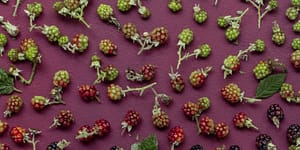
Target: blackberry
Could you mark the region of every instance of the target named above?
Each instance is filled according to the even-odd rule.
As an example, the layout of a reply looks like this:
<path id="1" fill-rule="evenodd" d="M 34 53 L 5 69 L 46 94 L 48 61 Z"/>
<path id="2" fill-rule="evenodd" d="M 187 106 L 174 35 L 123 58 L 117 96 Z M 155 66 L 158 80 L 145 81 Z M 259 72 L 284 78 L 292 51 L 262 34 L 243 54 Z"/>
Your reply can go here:
<path id="1" fill-rule="evenodd" d="M 279 104 L 271 104 L 268 109 L 267 111 L 267 115 L 268 119 L 270 119 L 277 128 L 279 128 L 280 123 L 284 118 L 284 114 L 283 110 L 280 106 Z"/>
<path id="2" fill-rule="evenodd" d="M 293 31 L 297 33 L 299 33 L 300 31 L 300 20 L 294 24 L 293 27 Z"/>
<path id="3" fill-rule="evenodd" d="M 124 150 L 122 147 L 118 146 L 113 146 L 109 149 L 112 150 Z"/>
<path id="4" fill-rule="evenodd" d="M 240 150 L 240 147 L 237 145 L 231 145 L 229 148 L 229 150 Z"/>
<path id="5" fill-rule="evenodd" d="M 298 124 L 292 124 L 288 127 L 287 132 L 287 137 L 289 144 L 294 145 L 299 145 L 300 143 L 300 125 Z"/>
<path id="6" fill-rule="evenodd" d="M 194 145 L 189 149 L 192 150 L 203 150 L 203 147 L 201 145 L 197 144 L 198 145 Z"/>
<path id="7" fill-rule="evenodd" d="M 293 38 L 291 45 L 294 51 L 295 50 L 300 50 L 300 38 L 295 38 L 294 40 Z"/>
<path id="8" fill-rule="evenodd" d="M 227 40 L 231 42 L 233 42 L 237 40 L 240 34 L 240 32 L 239 28 L 230 27 L 226 29 L 225 35 Z"/>
<path id="9" fill-rule="evenodd" d="M 297 20 L 296 19 L 298 16 L 298 10 L 299 12 L 298 8 L 293 7 L 289 7 L 286 11 L 285 14 L 287 18 L 291 21 Z"/>
<path id="10" fill-rule="evenodd" d="M 229 25 L 229 24 L 226 20 L 224 16 L 220 16 L 219 18 L 218 16 L 217 23 L 219 27 L 224 29 L 228 27 Z"/>
<path id="11" fill-rule="evenodd" d="M 57 144 L 57 142 L 53 142 L 49 144 L 46 149 L 49 150 L 60 150 L 60 149 Z"/>
<path id="12" fill-rule="evenodd" d="M 265 134 L 259 134 L 256 138 L 256 146 L 258 150 L 269 150 L 276 149 L 276 144 L 275 146 L 272 142 L 272 138 L 269 135 Z"/>

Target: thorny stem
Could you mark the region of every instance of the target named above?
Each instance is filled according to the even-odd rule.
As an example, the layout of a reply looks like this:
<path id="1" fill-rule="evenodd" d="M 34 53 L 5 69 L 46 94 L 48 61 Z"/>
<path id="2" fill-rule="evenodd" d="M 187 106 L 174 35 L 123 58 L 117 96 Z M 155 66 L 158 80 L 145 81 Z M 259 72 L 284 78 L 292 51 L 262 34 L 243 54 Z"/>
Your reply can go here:
<path id="1" fill-rule="evenodd" d="M 35 75 L 36 67 L 37 67 L 37 63 L 33 63 L 33 65 L 31 73 L 29 79 L 27 80 L 22 76 L 20 74 L 19 78 L 21 79 L 21 82 L 27 85 L 31 84 L 32 81 Z"/>
<path id="2" fill-rule="evenodd" d="M 152 87 L 158 83 L 155 82 L 153 83 L 152 83 L 143 87 L 137 88 L 130 88 L 128 85 L 126 90 L 122 90 L 122 94 L 123 92 L 124 94 L 128 92 L 137 91 L 141 92 L 140 93 L 139 96 L 142 96 L 145 90 Z"/>
<path id="3" fill-rule="evenodd" d="M 243 99 L 250 103 L 259 102 L 263 100 L 259 99 L 246 97 L 241 98 Z"/>
<path id="4" fill-rule="evenodd" d="M 180 45 L 178 51 L 177 50 L 178 60 L 176 69 L 178 70 L 181 64 L 180 58 L 181 59 L 182 58 L 181 54 L 182 52 L 183 46 Z"/>
<path id="5" fill-rule="evenodd" d="M 17 11 L 17 10 L 19 6 L 20 5 L 22 0 L 16 0 L 16 3 L 14 7 L 16 7 L 14 9 L 13 16 L 16 16 L 17 14 L 16 15 Z"/>
<path id="6" fill-rule="evenodd" d="M 103 81 L 106 75 L 106 73 L 101 71 L 99 67 L 96 67 L 97 78 L 94 82 L 94 84 L 102 83 L 100 82 Z"/>
<path id="7" fill-rule="evenodd" d="M 182 57 L 180 53 L 180 57 L 178 58 L 177 69 L 178 70 L 180 66 L 182 61 L 187 60 L 189 58 L 197 55 L 195 52 L 191 53 L 187 52 L 188 53 L 185 53 Z"/>

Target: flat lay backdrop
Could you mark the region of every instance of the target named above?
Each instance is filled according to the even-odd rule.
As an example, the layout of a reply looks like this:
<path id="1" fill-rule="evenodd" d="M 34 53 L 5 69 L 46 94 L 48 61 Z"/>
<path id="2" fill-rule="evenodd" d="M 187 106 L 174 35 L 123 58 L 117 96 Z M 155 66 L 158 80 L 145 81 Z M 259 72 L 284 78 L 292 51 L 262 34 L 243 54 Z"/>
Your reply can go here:
<path id="1" fill-rule="evenodd" d="M 252 70 L 258 61 L 270 58 L 277 58 L 286 64 L 288 71 L 286 82 L 293 84 L 295 90 L 300 90 L 299 73 L 292 66 L 288 60 L 293 50 L 290 45 L 292 39 L 299 36 L 292 31 L 293 22 L 288 21 L 285 15 L 285 10 L 290 6 L 290 2 L 286 0 L 278 0 L 279 8 L 266 16 L 263 20 L 261 29 L 257 29 L 257 20 L 256 9 L 251 5 L 240 0 L 219 0 L 218 6 L 213 5 L 213 0 L 193 0 L 183 1 L 183 10 L 175 14 L 167 8 L 167 1 L 153 0 L 141 1 L 151 10 L 152 16 L 147 20 L 141 19 L 136 8 L 127 13 L 120 13 L 117 9 L 115 0 L 90 1 L 84 12 L 86 21 L 91 25 L 90 30 L 77 20 L 66 18 L 57 14 L 52 8 L 53 1 L 40 1 L 43 5 L 44 10 L 42 15 L 36 20 L 36 24 L 55 24 L 60 28 L 62 33 L 71 37 L 78 33 L 85 33 L 90 38 L 88 50 L 82 54 L 75 54 L 67 53 L 57 46 L 47 41 L 46 37 L 36 30 L 29 33 L 29 19 L 24 12 L 27 3 L 35 1 L 29 0 L 24 0 L 18 11 L 18 16 L 12 17 L 14 0 L 10 0 L 8 4 L 0 4 L 0 15 L 20 27 L 21 33 L 16 39 L 8 38 L 8 44 L 5 48 L 6 52 L 11 48 L 18 47 L 21 40 L 25 38 L 33 38 L 38 44 L 42 57 L 42 63 L 38 65 L 36 76 L 31 85 L 25 86 L 16 81 L 16 87 L 24 91 L 21 95 L 25 104 L 22 112 L 8 119 L 0 115 L 0 119 L 8 122 L 10 126 L 20 125 L 26 128 L 37 128 L 43 131 L 38 138 L 39 142 L 36 148 L 44 150 L 49 143 L 64 138 L 72 142 L 67 149 L 78 150 L 107 150 L 113 145 L 119 145 L 130 150 L 130 145 L 136 141 L 136 135 L 142 138 L 154 132 L 158 136 L 160 150 L 170 149 L 167 137 L 169 129 L 160 131 L 152 126 L 151 114 L 154 98 L 152 91 L 146 91 L 141 98 L 136 93 L 130 94 L 119 103 L 113 103 L 106 97 L 106 88 L 108 84 L 103 83 L 96 85 L 102 100 L 101 104 L 96 102 L 86 103 L 81 100 L 76 89 L 82 84 L 91 84 L 97 76 L 95 70 L 89 68 L 91 55 L 97 54 L 101 57 L 103 66 L 113 64 L 120 70 L 120 77 L 114 82 L 125 88 L 127 84 L 132 87 L 142 86 L 142 85 L 125 80 L 125 68 L 130 67 L 138 70 L 142 65 L 150 63 L 158 67 L 155 81 L 159 84 L 154 87 L 158 91 L 171 95 L 174 99 L 174 103 L 169 107 L 162 106 L 162 109 L 168 113 L 171 120 L 170 128 L 176 125 L 182 126 L 186 134 L 185 141 L 175 149 L 182 150 L 188 149 L 195 144 L 201 144 L 207 150 L 224 145 L 238 144 L 244 150 L 255 150 L 255 138 L 260 133 L 267 133 L 272 137 L 279 150 L 287 149 L 288 145 L 286 137 L 286 130 L 291 123 L 299 123 L 299 106 L 287 103 L 277 94 L 256 104 L 246 104 L 230 105 L 221 98 L 220 89 L 225 85 L 231 82 L 237 83 L 248 97 L 254 97 L 258 81 L 253 77 Z M 169 39 L 166 44 L 137 56 L 139 47 L 124 38 L 122 32 L 118 31 L 115 27 L 100 20 L 96 12 L 99 3 L 111 4 L 114 9 L 115 17 L 123 24 L 129 22 L 135 23 L 140 32 L 149 31 L 158 26 L 165 26 L 169 31 Z M 169 86 L 169 79 L 168 75 L 171 65 L 175 66 L 177 62 L 177 35 L 185 28 L 191 28 L 194 33 L 194 42 L 186 48 L 190 52 L 200 44 L 209 43 L 213 51 L 209 58 L 197 60 L 193 58 L 183 62 L 180 71 L 186 83 L 186 88 L 182 94 L 175 94 Z M 230 127 L 230 135 L 222 140 L 197 134 L 195 124 L 184 116 L 180 108 L 186 101 L 194 101 L 203 96 L 209 97 L 211 101 L 211 108 L 203 113 L 218 122 L 225 121 Z M 58 69 L 65 69 L 69 71 L 71 79 L 71 84 L 65 91 L 63 96 L 67 105 L 52 106 L 39 113 L 33 110 L 30 104 L 31 98 L 36 95 L 48 96 L 52 85 L 52 76 Z M 241 49 L 246 49 L 249 43 L 254 41 L 258 38 L 265 40 L 267 48 L 263 54 L 250 54 L 248 62 L 242 62 L 241 70 L 245 72 L 244 74 L 235 74 L 224 81 L 221 66 L 225 57 L 230 54 L 235 54 Z M 216 20 L 219 15 L 235 15 L 236 10 L 241 10 L 250 9 L 241 22 L 241 32 L 238 45 L 231 44 L 225 39 L 224 31 L 217 26 Z M 111 122 L 112 129 L 111 133 L 105 137 L 86 144 L 81 143 L 74 138 L 79 127 L 85 124 L 93 124 L 95 120 L 104 118 Z M 134 109 L 140 112 L 143 118 L 141 124 L 133 130 L 131 137 L 126 134 L 121 136 L 121 122 L 128 109 Z M 69 109 L 74 113 L 75 123 L 70 129 L 65 130 L 48 128 L 54 117 L 62 109 Z M 209 74 L 205 84 L 199 89 L 193 89 L 188 82 L 188 76 L 194 69 L 212 65 L 213 69 Z M 232 118 L 234 114 L 241 111 L 246 112 L 258 128 L 259 132 L 252 130 L 240 130 L 235 128 L 232 123 Z M 267 107 L 275 102 L 281 105 L 285 113 L 285 117 L 279 129 L 275 128 L 266 116 Z M 110 39 L 118 45 L 118 55 L 114 57 L 106 57 L 98 50 L 99 41 L 106 38 Z M 276 19 L 286 34 L 286 43 L 280 47 L 275 46 L 271 41 L 272 29 L 272 23 Z M 192 6 L 197 3 L 208 12 L 207 22 L 201 25 L 194 23 Z M 14 144 L 6 131 L 0 138 L 1 143 L 8 143 L 13 150 L 31 149 L 31 145 L 19 146 Z M 28 77 L 32 66 L 28 63 L 18 63 L 17 66 L 21 69 L 24 76 Z M 0 58 L 0 66 L 6 70 L 10 64 L 6 54 Z M 5 111 L 5 103 L 9 96 L 0 96 L 0 111 Z M 7 34 L 1 28 L 0 32 Z"/>

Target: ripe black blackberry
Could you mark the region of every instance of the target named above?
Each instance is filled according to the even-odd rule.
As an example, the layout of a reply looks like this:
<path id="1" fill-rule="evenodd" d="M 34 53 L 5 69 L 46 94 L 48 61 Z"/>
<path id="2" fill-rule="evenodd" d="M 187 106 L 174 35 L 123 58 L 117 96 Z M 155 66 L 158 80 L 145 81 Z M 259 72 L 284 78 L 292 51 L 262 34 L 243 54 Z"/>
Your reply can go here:
<path id="1" fill-rule="evenodd" d="M 268 119 L 270 119 L 277 128 L 279 128 L 280 123 L 284 118 L 284 114 L 283 110 L 280 106 L 279 104 L 271 104 L 268 109 L 267 111 L 267 115 Z"/>
<path id="2" fill-rule="evenodd" d="M 197 144 L 198 145 L 194 145 L 189 149 L 192 150 L 203 150 L 203 147 L 201 145 Z"/>
<path id="3" fill-rule="evenodd" d="M 112 150 L 125 150 L 121 147 L 117 146 L 113 146 L 109 149 Z"/>
<path id="4" fill-rule="evenodd" d="M 259 134 L 256 138 L 256 146 L 258 150 L 271 150 L 276 149 L 276 144 L 275 146 L 272 142 L 272 138 L 269 135 L 265 134 Z"/>
<path id="5" fill-rule="evenodd" d="M 299 144 L 300 140 L 300 125 L 298 124 L 292 124 L 288 127 L 287 132 L 287 136 L 288 140 L 291 145 L 299 145 L 300 143 Z"/>
<path id="6" fill-rule="evenodd" d="M 231 145 L 229 148 L 229 150 L 240 150 L 240 147 L 237 145 Z"/>
<path id="7" fill-rule="evenodd" d="M 47 150 L 62 150 L 58 147 L 57 142 L 53 142 L 51 143 L 47 146 Z"/>

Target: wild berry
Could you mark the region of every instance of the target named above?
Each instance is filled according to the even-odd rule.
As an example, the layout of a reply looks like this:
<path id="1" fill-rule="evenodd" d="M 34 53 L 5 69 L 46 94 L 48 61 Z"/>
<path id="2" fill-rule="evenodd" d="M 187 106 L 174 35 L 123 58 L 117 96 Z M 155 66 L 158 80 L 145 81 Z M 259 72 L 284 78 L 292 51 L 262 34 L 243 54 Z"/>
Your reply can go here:
<path id="1" fill-rule="evenodd" d="M 290 7 L 288 8 L 287 9 L 285 13 L 286 17 L 291 21 L 292 21 L 296 20 L 297 16 L 298 18 L 299 8 L 294 7 Z"/>
<path id="2" fill-rule="evenodd" d="M 110 5 L 106 4 L 99 4 L 98 8 L 97 9 L 97 13 L 100 19 L 104 21 L 114 25 L 119 29 L 121 28 L 119 21 L 114 17 L 114 14 L 113 9 Z"/>
<path id="3" fill-rule="evenodd" d="M 297 21 L 297 22 L 293 24 L 293 31 L 297 33 L 299 33 L 300 31 L 300 21 Z"/>
<path id="4" fill-rule="evenodd" d="M 241 150 L 241 148 L 237 145 L 231 145 L 228 150 Z"/>
<path id="5" fill-rule="evenodd" d="M 238 112 L 240 113 L 236 113 L 233 118 L 233 122 L 236 127 L 241 128 L 253 128 L 257 130 L 259 129 L 252 123 L 252 119 L 248 117 L 246 113 L 242 112 Z"/>
<path id="6" fill-rule="evenodd" d="M 19 51 L 21 50 L 13 48 L 11 49 L 7 52 L 7 55 L 10 61 L 14 63 L 15 62 L 19 61 L 23 61 L 25 60 L 25 56 L 24 56 L 25 54 Z"/>
<path id="7" fill-rule="evenodd" d="M 77 134 L 75 138 L 76 139 L 82 142 L 88 142 L 92 140 L 93 140 L 95 132 L 97 131 L 93 130 L 93 128 L 88 125 L 84 125 L 82 126 L 77 130 Z"/>
<path id="8" fill-rule="evenodd" d="M 171 128 L 168 134 L 168 138 L 169 142 L 171 145 L 171 150 L 175 150 L 174 149 L 175 146 L 179 146 L 184 140 L 185 135 L 184 132 L 183 128 L 179 126 L 174 126 L 176 127 Z"/>
<path id="9" fill-rule="evenodd" d="M 99 48 L 102 53 L 106 55 L 116 55 L 117 53 L 117 45 L 110 40 L 108 39 L 103 39 L 105 40 L 101 40 L 99 44 Z"/>
<path id="10" fill-rule="evenodd" d="M 130 10 L 132 7 L 131 3 L 130 5 L 130 0 L 118 0 L 117 2 L 117 6 L 118 10 L 122 12 L 126 12 Z"/>
<path id="11" fill-rule="evenodd" d="M 10 146 L 7 144 L 0 143 L 0 149 L 3 150 L 11 150 Z"/>
<path id="12" fill-rule="evenodd" d="M 83 52 L 88 48 L 89 42 L 88 36 L 87 36 L 83 34 L 76 34 L 75 37 L 74 36 L 71 43 L 76 46 L 75 51 L 82 52 Z"/>
<path id="13" fill-rule="evenodd" d="M 47 146 L 46 150 L 63 150 L 70 145 L 70 142 L 64 139 L 63 139 L 59 141 L 52 142 L 49 144 Z"/>
<path id="14" fill-rule="evenodd" d="M 151 35 L 151 39 L 152 41 L 156 41 L 160 44 L 162 44 L 166 43 L 169 37 L 168 32 L 168 31 L 165 27 L 161 26 L 162 27 L 157 27 L 152 30 L 150 34 Z"/>
<path id="15" fill-rule="evenodd" d="M 182 9 L 182 5 L 181 2 L 182 4 L 181 0 L 169 0 L 168 4 L 168 8 L 173 12 L 175 13 L 180 11 Z"/>
<path id="16" fill-rule="evenodd" d="M 205 80 L 208 76 L 208 74 L 212 69 L 212 67 L 208 67 L 204 68 L 203 70 L 203 68 L 196 70 L 191 73 L 189 77 L 190 84 L 195 88 L 199 88 L 200 87 L 204 84 Z"/>
<path id="17" fill-rule="evenodd" d="M 118 146 L 113 146 L 109 149 L 112 150 L 124 150 L 122 147 Z"/>
<path id="18" fill-rule="evenodd" d="M 296 69 L 300 69 L 300 50 L 295 50 L 290 56 L 290 61 L 294 68 Z"/>
<path id="19" fill-rule="evenodd" d="M 24 10 L 28 17 L 29 17 L 30 21 L 30 32 L 33 28 L 33 21 L 38 17 L 39 17 L 43 10 L 42 4 L 38 2 L 35 2 L 27 4 L 27 8 L 28 9 Z"/>
<path id="20" fill-rule="evenodd" d="M 226 29 L 225 34 L 227 40 L 231 42 L 233 42 L 237 40 L 240 34 L 240 32 L 239 28 L 230 27 Z"/>
<path id="21" fill-rule="evenodd" d="M 265 134 L 259 134 L 256 138 L 256 146 L 258 150 L 267 150 L 276 149 L 276 145 L 274 145 L 272 139 L 269 135 Z"/>
<path id="22" fill-rule="evenodd" d="M 20 126 L 14 126 L 16 127 L 12 127 L 10 131 L 10 136 L 13 141 L 17 144 L 27 143 L 32 144 L 32 149 L 35 150 L 36 150 L 36 146 L 38 142 L 38 140 L 36 140 L 36 136 L 42 133 L 41 132 L 41 131 L 37 129 L 34 129 L 30 128 L 26 129 Z"/>
<path id="23" fill-rule="evenodd" d="M 245 101 L 251 103 L 257 102 L 258 101 L 262 101 L 259 99 L 249 98 L 244 96 L 244 92 L 242 92 L 240 88 L 239 88 L 237 84 L 233 83 L 230 83 L 226 85 L 221 89 L 221 94 L 223 98 L 224 99 L 228 102 L 232 104 L 239 103 Z"/>
<path id="24" fill-rule="evenodd" d="M 80 5 L 80 1 L 78 0 L 64 0 L 64 4 L 66 8 L 70 10 L 74 10 L 78 8 Z"/>
<path id="25" fill-rule="evenodd" d="M 275 71 L 282 72 L 286 72 L 286 70 L 287 70 L 285 65 L 277 60 L 278 59 L 267 59 L 269 60 L 259 61 L 258 63 L 254 68 L 253 70 L 252 70 L 256 78 L 257 79 L 259 80 L 264 78 L 266 77 Z"/>
<path id="26" fill-rule="evenodd" d="M 279 104 L 271 104 L 268 109 L 267 112 L 267 116 L 269 120 L 273 122 L 274 125 L 278 128 L 279 128 L 281 122 L 284 118 L 284 114 L 283 110 L 280 106 Z"/>
<path id="27" fill-rule="evenodd" d="M 286 39 L 284 31 L 280 28 L 279 24 L 275 21 L 273 23 L 272 32 L 273 32 L 272 36 L 272 40 L 276 45 L 280 46 L 284 44 L 285 43 L 285 39 Z"/>
<path id="28" fill-rule="evenodd" d="M 199 105 L 196 103 L 194 103 L 190 101 L 189 101 L 182 106 L 182 110 L 185 116 L 194 121 L 195 121 L 197 127 L 198 133 L 201 133 L 201 130 L 199 126 L 199 117 L 201 113 L 201 111 Z"/>
<path id="29" fill-rule="evenodd" d="M 182 61 L 188 58 L 190 54 L 189 53 L 186 53 L 183 57 L 182 55 L 182 51 L 186 49 L 186 46 L 190 44 L 193 40 L 194 34 L 193 36 L 193 31 L 191 29 L 187 28 L 183 29 L 178 35 L 178 41 L 177 45 L 179 46 L 177 53 L 178 57 L 177 65 L 176 69 L 178 70 L 181 64 L 181 60 Z M 197 53 L 192 53 L 194 54 L 191 54 L 193 56 Z"/>
<path id="30" fill-rule="evenodd" d="M 203 116 L 200 120 L 199 122 L 199 126 L 201 131 L 201 134 L 212 135 L 214 134 L 214 129 L 215 125 L 213 120 L 207 116 Z"/>
<path id="31" fill-rule="evenodd" d="M 178 72 L 174 73 L 172 66 L 171 68 L 171 72 L 169 74 L 170 79 L 170 83 L 171 87 L 175 92 L 180 93 L 184 90 L 185 84 L 184 80 L 183 79 L 179 73 Z"/>
<path id="32" fill-rule="evenodd" d="M 105 75 L 104 76 L 104 81 L 111 82 L 117 79 L 119 75 L 119 72 L 117 68 L 113 65 L 109 65 L 105 67 L 102 69 L 102 71 Z"/>
<path id="33" fill-rule="evenodd" d="M 289 99 L 294 97 L 295 96 L 294 93 L 295 95 L 293 88 L 293 86 L 291 84 L 287 83 L 283 83 L 281 86 L 279 93 L 281 97 L 281 98 L 289 100 Z"/>
<path id="34" fill-rule="evenodd" d="M 4 112 L 4 117 L 6 117 L 7 118 L 12 116 L 12 114 L 19 113 L 21 110 L 23 106 L 23 99 L 18 95 L 13 95 L 7 100 L 6 105 L 6 110 Z"/>
<path id="35" fill-rule="evenodd" d="M 215 136 L 219 139 L 222 139 L 228 136 L 230 131 L 229 132 L 229 127 L 226 123 L 222 122 L 221 123 L 217 123 L 214 127 L 214 132 Z"/>
<path id="36" fill-rule="evenodd" d="M 56 71 L 53 77 L 53 85 L 57 87 L 65 88 L 69 85 L 70 81 L 70 77 L 68 71 L 66 70 L 59 70 L 57 71 Z"/>
<path id="37" fill-rule="evenodd" d="M 3 121 L 0 120 L 0 135 L 2 135 L 7 131 L 9 127 L 7 122 Z"/>
<path id="38" fill-rule="evenodd" d="M 62 102 L 62 99 L 51 99 L 51 100 L 46 98 L 42 96 L 34 96 L 31 100 L 31 104 L 34 110 L 39 111 L 43 110 L 46 107 L 50 105 L 65 104 L 63 100 Z"/>
<path id="39" fill-rule="evenodd" d="M 140 113 L 134 110 L 129 110 L 126 114 L 123 121 L 121 123 L 122 129 L 123 129 L 121 134 L 122 136 L 125 131 L 130 132 L 131 132 L 132 129 L 141 123 L 142 119 Z"/>
<path id="40" fill-rule="evenodd" d="M 200 97 L 197 102 L 197 103 L 199 106 L 200 111 L 202 112 L 210 108 L 210 99 L 207 97 Z"/>
<path id="41" fill-rule="evenodd" d="M 202 24 L 207 20 L 207 13 L 204 9 L 200 8 L 200 6 L 201 5 L 197 4 L 193 7 L 194 14 L 193 15 L 194 19 L 197 23 Z"/>
<path id="42" fill-rule="evenodd" d="M 134 39 L 132 38 L 136 36 L 134 35 L 139 35 L 138 32 L 136 25 L 130 22 L 128 23 L 123 24 L 122 28 L 122 32 L 123 32 L 125 38 L 128 39 Z"/>
<path id="43" fill-rule="evenodd" d="M 156 72 L 156 67 L 154 65 L 150 64 L 147 64 L 143 66 L 142 67 L 140 70 L 141 75 L 142 73 L 143 79 L 144 81 L 148 81 L 152 80 L 155 76 Z"/>
<path id="44" fill-rule="evenodd" d="M 71 111 L 69 110 L 62 110 L 54 117 L 52 125 L 51 124 L 50 128 L 55 127 L 67 128 L 71 126 L 74 122 L 74 117 Z"/>
<path id="45" fill-rule="evenodd" d="M 197 49 L 199 49 L 199 55 L 195 55 L 197 56 L 195 57 L 206 58 L 211 54 L 211 49 L 210 45 L 205 43 L 206 44 L 203 44 L 199 45 Z"/>
<path id="46" fill-rule="evenodd" d="M 300 125 L 296 124 L 293 124 L 289 125 L 289 126 L 287 130 L 287 139 L 290 145 L 296 145 L 298 148 L 300 136 Z"/>
<path id="47" fill-rule="evenodd" d="M 42 32 L 47 38 L 50 42 L 56 42 L 59 38 L 61 35 L 60 29 L 56 26 L 54 25 L 49 26 L 45 25 L 44 26 L 44 27 L 42 31 Z"/>
<path id="48" fill-rule="evenodd" d="M 294 51 L 295 50 L 300 50 L 300 38 L 294 38 L 292 41 L 291 45 Z"/>
<path id="49" fill-rule="evenodd" d="M 170 123 L 170 120 L 168 114 L 164 111 L 161 110 L 160 105 L 158 99 L 159 95 L 156 92 L 154 93 L 158 95 L 155 96 L 155 103 L 152 110 L 152 121 L 153 125 L 159 129 L 164 129 L 168 127 Z"/>
<path id="50" fill-rule="evenodd" d="M 0 33 L 0 56 L 2 56 L 4 51 L 4 47 L 7 43 L 7 38 L 5 34 Z"/>
<path id="51" fill-rule="evenodd" d="M 255 48 L 256 46 L 255 51 L 260 52 L 264 52 L 266 48 L 265 49 L 266 45 L 265 47 L 265 42 L 263 40 L 259 39 L 257 39 L 254 44 L 255 44 Z"/>
<path id="52" fill-rule="evenodd" d="M 87 101 L 87 102 L 96 100 L 96 101 L 100 102 L 99 95 L 99 93 L 94 85 L 88 85 L 84 84 L 82 85 L 78 88 L 79 96 L 80 96 L 82 100 Z"/>
<path id="53" fill-rule="evenodd" d="M 290 0 L 292 6 L 295 7 L 300 7 L 300 1 L 298 0 Z"/>
<path id="54" fill-rule="evenodd" d="M 220 28 L 224 28 L 224 29 L 228 27 L 229 26 L 229 22 L 225 19 L 225 16 L 219 16 L 217 19 L 217 23 Z"/>
<path id="55" fill-rule="evenodd" d="M 94 134 L 99 137 L 103 137 L 110 133 L 111 131 L 111 125 L 109 121 L 105 119 L 99 119 L 97 120 L 96 120 L 93 126 L 93 130 L 96 132 Z"/>

